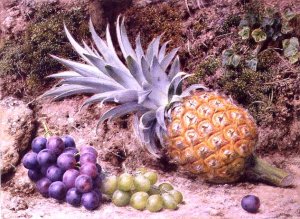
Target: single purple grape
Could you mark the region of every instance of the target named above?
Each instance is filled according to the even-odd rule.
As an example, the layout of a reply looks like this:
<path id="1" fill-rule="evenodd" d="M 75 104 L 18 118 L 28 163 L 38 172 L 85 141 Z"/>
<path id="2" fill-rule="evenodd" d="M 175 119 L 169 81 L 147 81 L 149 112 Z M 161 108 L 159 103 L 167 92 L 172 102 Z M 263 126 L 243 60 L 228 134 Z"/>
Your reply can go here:
<path id="1" fill-rule="evenodd" d="M 48 179 L 49 179 L 53 182 L 57 181 L 61 181 L 63 176 L 64 172 L 62 169 L 55 165 L 50 165 L 52 166 L 48 167 L 46 175 Z"/>
<path id="2" fill-rule="evenodd" d="M 47 167 L 56 162 L 56 156 L 47 149 L 43 149 L 43 150 L 39 152 L 37 156 L 37 160 L 39 164 L 41 167 L 46 166 L 47 166 Z"/>
<path id="3" fill-rule="evenodd" d="M 82 195 L 81 202 L 84 207 L 89 210 L 93 210 L 99 207 L 100 203 L 100 198 L 98 193 L 94 191 L 90 191 L 92 192 L 85 193 Z"/>
<path id="4" fill-rule="evenodd" d="M 66 170 L 75 168 L 76 164 L 76 160 L 74 156 L 74 155 L 68 153 L 64 153 L 60 155 L 57 159 L 57 164 L 61 169 Z"/>
<path id="5" fill-rule="evenodd" d="M 94 180 L 93 178 L 93 188 L 96 189 L 100 189 L 103 179 L 102 178 L 99 174 Z"/>
<path id="6" fill-rule="evenodd" d="M 78 149 L 77 149 L 73 147 L 66 147 L 63 152 L 64 153 L 68 153 L 74 155 L 78 154 L 79 153 Z"/>
<path id="7" fill-rule="evenodd" d="M 67 193 L 66 196 L 66 202 L 74 206 L 80 206 L 81 202 L 81 197 L 82 197 L 81 193 L 76 190 L 76 188 L 70 188 Z"/>
<path id="8" fill-rule="evenodd" d="M 45 197 L 49 197 L 48 192 L 49 187 L 52 182 L 52 181 L 45 177 L 41 179 L 36 182 L 36 187 L 38 191 L 41 195 Z"/>
<path id="9" fill-rule="evenodd" d="M 260 206 L 260 201 L 258 197 L 253 195 L 248 195 L 244 197 L 243 198 L 241 202 L 241 204 L 242 208 L 248 212 L 252 213 L 256 213 L 258 210 Z"/>
<path id="10" fill-rule="evenodd" d="M 79 192 L 83 193 L 90 192 L 92 190 L 93 186 L 93 182 L 91 177 L 87 175 L 80 175 L 76 178 L 75 183 L 75 187 Z"/>
<path id="11" fill-rule="evenodd" d="M 66 153 L 74 155 L 77 162 L 78 162 L 80 157 L 78 149 L 72 147 L 69 147 L 65 148 L 65 149 L 63 153 Z"/>
<path id="12" fill-rule="evenodd" d="M 39 137 L 34 138 L 31 144 L 32 150 L 33 152 L 38 153 L 42 150 L 46 148 L 47 139 L 43 137 L 39 136 Z"/>
<path id="13" fill-rule="evenodd" d="M 57 156 L 61 154 L 65 148 L 64 142 L 63 141 L 60 137 L 56 136 L 53 136 L 49 138 L 47 142 L 46 147 L 51 152 Z"/>
<path id="14" fill-rule="evenodd" d="M 71 187 L 75 187 L 75 182 L 76 178 L 80 175 L 79 171 L 75 169 L 70 169 L 66 171 L 63 175 L 63 176 L 62 180 L 68 189 L 73 188 Z"/>
<path id="15" fill-rule="evenodd" d="M 55 199 L 60 200 L 64 200 L 65 198 L 66 193 L 67 189 L 64 183 L 60 181 L 55 181 L 57 182 L 52 182 L 50 186 L 49 187 L 49 196 Z"/>
<path id="16" fill-rule="evenodd" d="M 39 164 L 37 158 L 37 153 L 33 152 L 30 152 L 28 153 L 24 156 L 22 161 L 25 168 L 28 169 L 37 169 L 39 168 Z"/>
<path id="17" fill-rule="evenodd" d="M 94 154 L 96 158 L 98 155 L 98 154 L 94 147 L 88 145 L 84 145 L 86 146 L 82 146 L 80 149 L 80 152 L 81 154 L 88 153 L 88 152 Z"/>
<path id="18" fill-rule="evenodd" d="M 47 172 L 47 168 L 48 170 L 49 166 L 41 166 L 40 171 L 44 178 L 45 176 L 46 178 Z"/>
<path id="19" fill-rule="evenodd" d="M 99 174 L 98 175 L 98 170 L 95 164 L 94 163 L 90 163 L 88 162 L 84 164 L 80 167 L 79 171 L 80 169 L 80 174 L 81 174 L 85 175 L 84 174 L 89 176 L 93 179 L 95 179 Z"/>
<path id="20" fill-rule="evenodd" d="M 94 154 L 87 152 L 83 154 L 81 154 L 80 159 L 80 164 L 82 165 L 86 163 L 92 163 L 96 164 L 97 160 L 96 156 Z"/>
<path id="21" fill-rule="evenodd" d="M 71 147 L 75 148 L 76 146 L 74 139 L 70 136 L 68 135 L 64 136 L 63 135 L 62 139 L 65 145 L 65 147 Z"/>
<path id="22" fill-rule="evenodd" d="M 29 169 L 28 172 L 28 176 L 30 179 L 31 180 L 35 182 L 42 178 L 42 175 L 39 169 L 35 169 L 33 170 Z"/>

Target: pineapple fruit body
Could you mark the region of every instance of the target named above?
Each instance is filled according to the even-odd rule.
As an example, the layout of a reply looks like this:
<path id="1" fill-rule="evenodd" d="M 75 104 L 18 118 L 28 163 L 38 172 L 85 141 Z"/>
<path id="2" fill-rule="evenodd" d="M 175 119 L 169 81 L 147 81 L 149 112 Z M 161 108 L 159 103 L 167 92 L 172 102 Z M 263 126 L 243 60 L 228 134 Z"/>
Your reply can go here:
<path id="1" fill-rule="evenodd" d="M 243 173 L 245 168 L 246 159 L 253 153 L 257 139 L 257 131 L 255 123 L 253 119 L 245 109 L 236 105 L 229 99 L 227 99 L 214 92 L 198 92 L 196 94 L 186 97 L 171 110 L 171 117 L 167 126 L 168 130 L 166 140 L 168 148 L 168 153 L 171 159 L 181 167 L 185 171 L 202 176 L 205 180 L 220 183 L 227 183 L 236 181 Z"/>
<path id="2" fill-rule="evenodd" d="M 218 183 L 234 182 L 251 169 L 251 175 L 280 186 L 290 185 L 288 174 L 271 166 L 266 164 L 252 155 L 257 139 L 257 133 L 255 122 L 245 109 L 233 103 L 230 99 L 211 91 L 201 84 L 193 85 L 182 90 L 182 81 L 190 75 L 181 71 L 179 58 L 176 54 L 179 48 L 173 49 L 167 53 L 167 41 L 160 46 L 161 36 L 155 37 L 145 51 L 142 46 L 140 36 L 135 39 L 135 48 L 131 44 L 126 32 L 124 20 L 120 21 L 120 16 L 116 24 L 116 37 L 123 57 L 121 60 L 116 51 L 108 26 L 106 32 L 106 39 L 102 39 L 96 32 L 90 21 L 90 29 L 94 45 L 90 47 L 87 43 L 78 44 L 65 26 L 66 34 L 70 42 L 85 63 L 74 61 L 52 56 L 71 70 L 62 72 L 48 76 L 61 79 L 60 85 L 44 93 L 42 97 L 52 97 L 55 101 L 72 95 L 85 93 L 92 95 L 82 104 L 85 106 L 93 104 L 110 102 L 118 104 L 103 114 L 99 120 L 99 123 L 131 113 L 135 113 L 134 126 L 135 130 L 143 145 L 154 157 L 161 157 L 160 145 L 166 148 L 171 159 L 187 172 L 199 175 L 208 181 Z"/>

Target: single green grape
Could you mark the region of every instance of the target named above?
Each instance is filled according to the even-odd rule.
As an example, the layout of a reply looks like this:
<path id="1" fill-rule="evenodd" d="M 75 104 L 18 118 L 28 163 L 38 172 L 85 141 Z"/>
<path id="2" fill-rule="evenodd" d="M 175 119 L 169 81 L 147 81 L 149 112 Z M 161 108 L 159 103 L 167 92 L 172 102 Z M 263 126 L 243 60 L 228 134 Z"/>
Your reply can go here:
<path id="1" fill-rule="evenodd" d="M 118 181 L 118 189 L 124 191 L 130 191 L 134 186 L 133 180 L 133 176 L 132 175 L 127 173 L 124 173 L 120 175 Z"/>
<path id="2" fill-rule="evenodd" d="M 179 204 L 183 201 L 183 197 L 182 193 L 176 190 L 172 190 L 168 192 L 168 193 L 172 195 L 177 203 L 178 204 Z"/>
<path id="3" fill-rule="evenodd" d="M 101 188 L 102 193 L 107 195 L 111 195 L 116 191 L 117 187 L 117 180 L 118 182 L 117 176 L 113 176 L 115 175 L 107 177 L 106 177 L 102 183 Z"/>
<path id="4" fill-rule="evenodd" d="M 112 201 L 116 206 L 120 207 L 128 205 L 130 201 L 130 193 L 128 192 L 117 190 L 113 193 L 112 200 Z"/>
<path id="5" fill-rule="evenodd" d="M 140 175 L 138 175 L 134 177 L 134 187 L 136 191 L 141 191 L 148 192 L 150 189 L 151 185 L 150 180 L 145 177 L 146 176 Z"/>
<path id="6" fill-rule="evenodd" d="M 163 207 L 163 200 L 161 196 L 162 195 L 154 194 L 156 195 L 151 195 L 148 199 L 146 207 L 146 209 L 150 211 L 151 212 L 156 212 L 160 211 Z"/>
<path id="7" fill-rule="evenodd" d="M 172 195 L 171 195 L 167 193 L 164 193 L 160 196 L 162 196 L 163 202 L 165 208 L 168 209 L 174 210 L 177 209 L 177 203 Z"/>
<path id="8" fill-rule="evenodd" d="M 134 208 L 138 210 L 144 210 L 147 204 L 147 202 L 149 195 L 145 192 L 138 192 L 134 193 L 131 197 L 130 201 L 130 205 Z"/>
<path id="9" fill-rule="evenodd" d="M 149 191 L 148 192 L 149 195 L 160 194 L 161 193 L 159 188 L 155 186 L 151 186 Z"/>
<path id="10" fill-rule="evenodd" d="M 158 177 L 157 173 L 156 173 L 152 171 L 149 171 L 145 173 L 144 176 L 150 180 L 151 185 L 153 185 L 157 182 L 158 178 Z"/>
<path id="11" fill-rule="evenodd" d="M 145 167 L 140 167 L 136 169 L 136 173 L 139 174 L 143 174 L 147 172 L 147 168 Z"/>
<path id="12" fill-rule="evenodd" d="M 159 188 L 162 193 L 167 192 L 174 189 L 172 185 L 169 183 L 161 183 L 159 186 Z"/>

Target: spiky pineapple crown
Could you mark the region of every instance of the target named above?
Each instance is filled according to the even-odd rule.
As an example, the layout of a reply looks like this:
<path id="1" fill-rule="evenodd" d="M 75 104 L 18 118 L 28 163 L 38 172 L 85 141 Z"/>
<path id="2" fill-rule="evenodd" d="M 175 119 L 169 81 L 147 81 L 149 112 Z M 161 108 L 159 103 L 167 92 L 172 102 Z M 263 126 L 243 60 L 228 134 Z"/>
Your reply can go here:
<path id="1" fill-rule="evenodd" d="M 105 112 L 101 117 L 98 124 L 108 119 L 119 117 L 132 112 L 139 112 L 139 117 L 135 115 L 135 129 L 147 150 L 153 155 L 158 156 L 157 139 L 163 146 L 163 136 L 166 132 L 166 126 L 165 119 L 167 117 L 169 107 L 179 101 L 185 96 L 189 95 L 192 90 L 200 88 L 207 89 L 201 85 L 193 85 L 182 92 L 182 81 L 190 75 L 180 71 L 180 65 L 179 58 L 176 54 L 179 48 L 172 49 L 169 53 L 166 53 L 168 42 L 163 43 L 160 47 L 161 35 L 153 39 L 145 51 L 143 50 L 140 39 L 140 35 L 138 35 L 135 41 L 135 50 L 130 43 L 124 25 L 124 18 L 120 24 L 120 17 L 118 17 L 116 27 L 117 38 L 125 63 L 121 61 L 117 54 L 113 44 L 108 25 L 106 31 L 106 42 L 97 35 L 91 20 L 89 24 L 92 37 L 96 48 L 90 47 L 83 40 L 83 47 L 75 41 L 68 30 L 65 25 L 65 32 L 70 42 L 76 51 L 87 64 L 81 63 L 57 57 L 51 56 L 72 70 L 49 75 L 49 77 L 62 79 L 59 86 L 52 89 L 43 94 L 44 97 L 49 96 L 56 100 L 69 96 L 82 93 L 94 94 L 84 102 L 83 106 L 89 105 L 95 103 L 113 102 L 119 105 Z"/>

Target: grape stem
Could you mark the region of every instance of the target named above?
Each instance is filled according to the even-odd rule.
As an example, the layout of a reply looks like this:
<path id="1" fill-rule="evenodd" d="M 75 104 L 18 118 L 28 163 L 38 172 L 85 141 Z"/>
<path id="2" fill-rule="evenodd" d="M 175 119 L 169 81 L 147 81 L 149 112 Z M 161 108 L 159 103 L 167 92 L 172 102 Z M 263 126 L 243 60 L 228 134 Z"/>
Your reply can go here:
<path id="1" fill-rule="evenodd" d="M 246 177 L 252 180 L 262 181 L 280 187 L 287 187 L 292 186 L 293 182 L 293 176 L 289 173 L 279 168 L 273 166 L 264 160 L 254 155 L 249 158 L 247 162 L 248 165 L 245 172 Z"/>
<path id="2" fill-rule="evenodd" d="M 42 123 L 45 133 L 45 137 L 47 138 L 51 136 L 52 134 L 53 136 L 53 134 L 47 126 L 46 122 L 44 120 Z"/>

